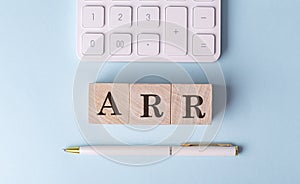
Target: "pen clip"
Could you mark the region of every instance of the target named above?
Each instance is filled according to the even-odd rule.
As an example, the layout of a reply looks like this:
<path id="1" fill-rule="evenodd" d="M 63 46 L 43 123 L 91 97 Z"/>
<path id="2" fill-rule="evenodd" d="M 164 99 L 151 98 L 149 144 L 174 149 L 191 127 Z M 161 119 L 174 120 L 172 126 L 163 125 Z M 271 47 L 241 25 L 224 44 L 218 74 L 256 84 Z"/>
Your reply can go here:
<path id="1" fill-rule="evenodd" d="M 202 146 L 209 146 L 224 147 L 231 147 L 234 145 L 230 144 L 212 144 L 198 143 L 184 143 L 179 146 L 183 147 L 187 147 Z"/>

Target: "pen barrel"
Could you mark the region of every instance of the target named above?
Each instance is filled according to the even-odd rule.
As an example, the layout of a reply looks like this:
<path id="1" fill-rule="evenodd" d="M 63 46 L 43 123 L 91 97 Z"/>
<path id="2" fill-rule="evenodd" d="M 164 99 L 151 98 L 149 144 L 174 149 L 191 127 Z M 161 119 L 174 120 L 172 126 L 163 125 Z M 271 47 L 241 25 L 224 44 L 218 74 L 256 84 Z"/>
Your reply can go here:
<path id="1" fill-rule="evenodd" d="M 107 156 L 169 156 L 170 154 L 170 147 L 166 146 L 91 146 L 87 147 L 81 147 L 80 150 L 80 154 L 100 155 Z"/>
<path id="2" fill-rule="evenodd" d="M 173 156 L 171 155 L 178 156 L 236 156 L 238 153 L 238 147 L 234 146 L 186 146 L 188 147 L 182 146 L 88 146 L 86 147 L 80 147 L 80 154 L 98 155 L 109 156 Z"/>
<path id="3" fill-rule="evenodd" d="M 238 152 L 238 147 L 234 146 L 227 146 L 229 147 L 221 146 L 196 146 L 186 147 L 174 146 L 176 147 L 172 147 L 172 155 L 177 156 L 237 156 Z"/>

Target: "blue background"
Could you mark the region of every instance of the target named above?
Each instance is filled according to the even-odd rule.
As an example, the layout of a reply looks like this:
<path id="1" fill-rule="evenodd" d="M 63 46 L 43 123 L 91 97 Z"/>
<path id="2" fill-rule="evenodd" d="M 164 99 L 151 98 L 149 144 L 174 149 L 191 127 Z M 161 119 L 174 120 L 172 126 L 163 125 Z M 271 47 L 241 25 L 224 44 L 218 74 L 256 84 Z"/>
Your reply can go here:
<path id="1" fill-rule="evenodd" d="M 300 119 L 299 107 L 300 81 L 299 75 L 300 65 L 300 35 L 299 13 L 300 0 L 250 0 L 224 0 L 223 19 L 223 53 L 219 62 L 223 70 L 228 88 L 228 103 L 223 125 L 215 139 L 215 142 L 231 142 L 244 147 L 238 158 L 201 157 L 197 158 L 181 157 L 174 157 L 158 164 L 141 167 L 128 166 L 117 164 L 101 157 L 68 155 L 61 151 L 63 147 L 71 145 L 81 145 L 85 143 L 75 122 L 75 115 L 73 109 L 72 92 L 73 82 L 78 64 L 75 48 L 76 12 L 76 2 L 72 0 L 50 0 L 6 1 L 2 0 L 0 8 L 0 85 L 0 124 L 0 183 L 12 184 L 17 183 L 132 183 L 268 183 L 299 183 Z M 118 67 L 116 63 L 110 67 Z"/>

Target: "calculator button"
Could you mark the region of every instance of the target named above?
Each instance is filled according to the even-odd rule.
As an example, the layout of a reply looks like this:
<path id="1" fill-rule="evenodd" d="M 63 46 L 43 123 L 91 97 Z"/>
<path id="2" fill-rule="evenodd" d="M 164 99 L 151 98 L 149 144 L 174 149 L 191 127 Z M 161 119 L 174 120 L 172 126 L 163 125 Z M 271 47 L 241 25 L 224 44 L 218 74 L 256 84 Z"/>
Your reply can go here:
<path id="1" fill-rule="evenodd" d="M 117 27 L 122 26 L 131 27 L 132 21 L 132 8 L 128 6 L 113 6 L 115 7 L 111 7 L 110 12 L 110 23 L 111 27 Z"/>
<path id="2" fill-rule="evenodd" d="M 99 33 L 96 33 L 92 34 L 84 34 L 83 37 L 83 42 L 82 53 L 85 55 L 103 55 L 104 51 L 104 35 Z"/>
<path id="3" fill-rule="evenodd" d="M 167 7 L 166 10 L 166 54 L 169 55 L 175 56 L 182 55 L 186 55 L 187 51 L 187 8 L 185 7 Z"/>
<path id="4" fill-rule="evenodd" d="M 195 28 L 204 29 L 209 29 L 215 27 L 215 9 L 211 7 L 195 7 L 193 10 L 193 25 Z"/>
<path id="5" fill-rule="evenodd" d="M 82 23 L 83 27 L 88 28 L 100 28 L 104 26 L 104 7 L 100 6 L 85 6 L 87 7 L 83 7 Z"/>
<path id="6" fill-rule="evenodd" d="M 111 34 L 110 41 L 110 53 L 113 55 L 130 55 L 132 52 L 132 38 L 131 34 Z"/>
<path id="7" fill-rule="evenodd" d="M 143 28 L 154 28 L 159 27 L 160 21 L 160 11 L 158 7 L 139 7 L 138 10 L 138 26 L 142 27 Z"/>
<path id="8" fill-rule="evenodd" d="M 154 56 L 159 54 L 160 50 L 160 39 L 158 34 L 139 34 L 138 37 L 138 55 L 145 56 Z"/>
<path id="9" fill-rule="evenodd" d="M 215 36 L 210 34 L 205 35 L 203 34 L 196 34 L 194 35 L 193 36 L 193 54 L 197 56 L 207 56 L 214 55 L 215 53 Z"/>

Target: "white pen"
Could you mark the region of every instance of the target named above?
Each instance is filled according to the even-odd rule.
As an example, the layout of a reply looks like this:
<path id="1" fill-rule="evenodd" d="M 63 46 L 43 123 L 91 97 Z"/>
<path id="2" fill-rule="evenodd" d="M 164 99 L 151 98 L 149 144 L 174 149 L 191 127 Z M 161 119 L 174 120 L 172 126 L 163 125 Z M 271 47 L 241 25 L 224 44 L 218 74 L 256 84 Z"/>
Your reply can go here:
<path id="1" fill-rule="evenodd" d="M 77 154 L 101 155 L 114 156 L 174 156 L 232 156 L 238 156 L 238 147 L 231 144 L 215 144 L 205 145 L 189 143 L 186 143 L 179 146 L 92 146 L 72 147 L 64 149 L 65 152 Z"/>

